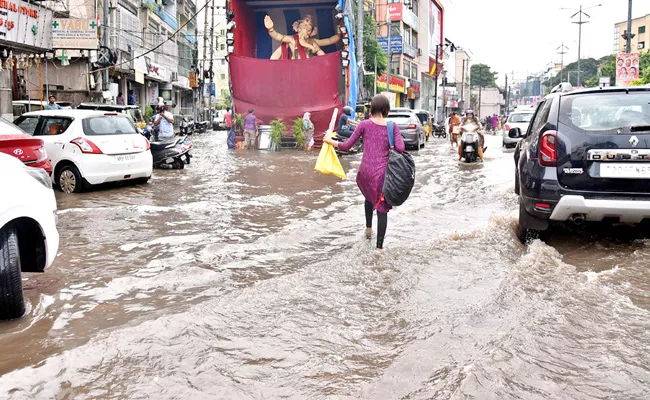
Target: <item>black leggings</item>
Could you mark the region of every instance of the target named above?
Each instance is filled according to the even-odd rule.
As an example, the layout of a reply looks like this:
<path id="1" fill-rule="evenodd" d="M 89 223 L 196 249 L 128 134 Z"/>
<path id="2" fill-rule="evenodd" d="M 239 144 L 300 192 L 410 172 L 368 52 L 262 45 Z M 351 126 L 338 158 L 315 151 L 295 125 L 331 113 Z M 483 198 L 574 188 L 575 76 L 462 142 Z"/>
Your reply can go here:
<path id="1" fill-rule="evenodd" d="M 378 223 L 377 244 L 377 248 L 382 249 L 385 235 L 387 227 L 387 213 L 382 213 L 377 210 Z M 366 220 L 366 228 L 372 228 L 372 222 L 374 207 L 372 203 L 366 200 L 364 204 Z"/>

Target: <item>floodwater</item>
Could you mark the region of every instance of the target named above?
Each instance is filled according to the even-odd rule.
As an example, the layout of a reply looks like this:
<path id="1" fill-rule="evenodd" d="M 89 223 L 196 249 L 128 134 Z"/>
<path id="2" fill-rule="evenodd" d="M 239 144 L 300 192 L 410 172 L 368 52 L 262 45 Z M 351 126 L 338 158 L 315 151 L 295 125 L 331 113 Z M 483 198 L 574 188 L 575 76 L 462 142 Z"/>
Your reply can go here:
<path id="1" fill-rule="evenodd" d="M 649 241 L 565 233 L 524 247 L 515 238 L 517 199 L 513 192 L 513 151 L 501 151 L 499 137 L 489 137 L 484 165 L 458 165 L 446 139 L 433 139 L 416 155 L 418 183 L 408 202 L 391 212 L 384 252 L 363 237 L 364 221 L 362 199 L 354 180 L 361 156 L 344 157 L 347 181 L 312 172 L 316 156 L 291 151 L 236 153 L 226 150 L 224 132 L 194 136 L 195 157 L 183 171 L 157 171 L 148 185 L 110 188 L 79 195 L 58 194 L 61 247 L 57 260 L 45 274 L 26 274 L 25 291 L 29 305 L 25 318 L 0 324 L 0 397 L 10 399 L 264 399 L 277 398 L 406 399 L 647 399 L 650 391 L 650 286 Z"/>

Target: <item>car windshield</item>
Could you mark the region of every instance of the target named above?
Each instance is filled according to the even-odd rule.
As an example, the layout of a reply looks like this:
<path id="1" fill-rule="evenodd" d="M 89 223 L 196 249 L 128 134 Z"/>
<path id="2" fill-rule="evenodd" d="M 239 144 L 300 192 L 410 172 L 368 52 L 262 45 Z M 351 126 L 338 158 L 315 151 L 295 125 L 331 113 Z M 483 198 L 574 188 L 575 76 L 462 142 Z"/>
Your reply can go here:
<path id="1" fill-rule="evenodd" d="M 111 135 L 126 134 L 133 134 L 137 133 L 135 127 L 127 117 L 123 116 L 98 116 L 84 119 L 82 124 L 83 126 L 84 133 L 89 136 Z"/>
<path id="2" fill-rule="evenodd" d="M 566 96 L 561 99 L 559 122 L 581 131 L 605 134 L 621 130 L 626 132 L 635 131 L 650 131 L 650 91 L 646 92 L 585 94 L 572 96 Z"/>
<path id="3" fill-rule="evenodd" d="M 3 118 L 0 118 L 0 135 L 8 135 L 21 134 L 25 134 L 26 132 L 24 131 L 19 127 L 15 125 Z"/>
<path id="4" fill-rule="evenodd" d="M 533 113 L 520 113 L 516 114 L 511 114 L 509 118 L 508 122 L 517 123 L 528 123 L 532 120 Z"/>
<path id="5" fill-rule="evenodd" d="M 408 114 L 389 114 L 387 118 L 388 119 L 398 124 L 407 124 L 412 123 L 414 122 L 412 116 Z"/>

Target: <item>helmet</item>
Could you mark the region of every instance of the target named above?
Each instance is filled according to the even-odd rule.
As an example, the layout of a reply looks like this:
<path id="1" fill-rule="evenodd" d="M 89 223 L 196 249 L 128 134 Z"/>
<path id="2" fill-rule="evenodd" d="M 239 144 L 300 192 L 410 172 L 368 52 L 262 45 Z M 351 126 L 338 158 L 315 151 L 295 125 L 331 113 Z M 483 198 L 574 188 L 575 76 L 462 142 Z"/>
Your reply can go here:
<path id="1" fill-rule="evenodd" d="M 345 106 L 343 109 L 343 113 L 348 114 L 346 115 L 351 116 L 354 110 L 349 106 Z"/>
<path id="2" fill-rule="evenodd" d="M 467 110 L 466 110 L 465 114 L 467 115 L 472 114 L 470 115 L 474 115 L 474 114 L 473 110 L 469 109 Z"/>

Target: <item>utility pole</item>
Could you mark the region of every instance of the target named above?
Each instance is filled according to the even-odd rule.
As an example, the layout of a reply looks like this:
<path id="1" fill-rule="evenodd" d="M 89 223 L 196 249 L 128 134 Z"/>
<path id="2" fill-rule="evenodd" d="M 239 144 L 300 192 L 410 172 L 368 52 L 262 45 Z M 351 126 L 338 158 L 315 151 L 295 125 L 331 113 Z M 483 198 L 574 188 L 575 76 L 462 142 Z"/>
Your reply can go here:
<path id="1" fill-rule="evenodd" d="M 572 9 L 574 11 L 578 11 L 570 17 L 574 18 L 576 15 L 580 17 L 578 21 L 572 21 L 572 23 L 578 24 L 579 28 L 578 54 L 578 73 L 577 86 L 580 86 L 581 57 L 581 35 L 582 25 L 590 21 L 583 21 L 582 16 L 586 16 L 587 18 L 591 18 L 589 14 L 585 13 L 584 11 L 595 7 L 599 7 L 603 4 L 596 4 L 598 5 L 591 6 L 583 9 L 583 7 L 581 4 L 578 10 Z M 567 8 L 561 8 L 564 9 L 569 9 Z"/>
<path id="2" fill-rule="evenodd" d="M 359 79 L 358 84 L 358 92 L 363 100 L 364 79 L 365 75 L 364 74 L 364 66 L 365 68 L 364 59 L 363 34 L 364 30 L 364 0 L 358 0 L 357 3 L 358 10 L 357 11 L 357 42 L 356 40 L 357 48 L 357 60 L 360 66 L 359 70 L 361 79 Z"/>
<path id="3" fill-rule="evenodd" d="M 442 78 L 443 86 L 443 116 L 442 114 L 443 121 L 446 117 L 446 100 L 445 102 L 446 96 L 445 98 L 446 90 L 446 70 L 443 70 L 443 80 Z"/>
<path id="4" fill-rule="evenodd" d="M 509 93 L 508 80 L 508 76 L 506 72 L 505 77 L 505 82 L 506 100 L 506 110 L 508 109 L 509 105 Z"/>
<path id="5" fill-rule="evenodd" d="M 560 46 L 555 50 L 561 50 L 557 52 L 557 53 L 561 55 L 561 65 L 560 78 L 560 82 L 562 82 L 563 77 L 562 73 L 563 75 L 564 61 L 563 63 L 564 56 L 567 52 L 564 50 L 570 50 L 564 44 L 564 42 L 562 42 L 561 46 Z"/>
<path id="6" fill-rule="evenodd" d="M 478 117 L 480 120 L 481 116 L 481 110 L 482 100 L 481 102 L 482 94 L 482 74 L 483 68 L 481 65 L 479 68 L 479 75 L 480 73 L 479 82 L 479 94 L 478 113 Z"/>
<path id="7" fill-rule="evenodd" d="M 206 65 L 207 54 L 208 32 L 208 26 L 209 7 L 205 7 L 204 25 L 203 44 L 203 54 L 202 65 L 203 75 L 201 81 L 202 82 L 201 89 L 201 106 L 204 107 L 205 105 L 205 97 L 204 95 L 205 91 Z M 211 88 L 209 88 L 208 93 L 210 96 Z M 206 118 L 204 112 L 203 114 L 203 118 Z"/>
<path id="8" fill-rule="evenodd" d="M 465 66 L 466 60 L 467 59 L 463 58 L 462 70 L 461 87 L 461 101 L 465 102 Z"/>
<path id="9" fill-rule="evenodd" d="M 212 122 L 212 90 L 214 79 L 213 63 L 214 59 L 214 31 L 215 11 L 214 0 L 212 0 L 211 4 L 212 12 L 212 18 L 210 26 L 210 62 L 209 67 L 210 73 L 209 80 L 209 101 L 208 105 L 209 117 L 208 121 Z M 215 90 L 215 97 L 216 95 L 216 88 Z"/>
<path id="10" fill-rule="evenodd" d="M 108 17 L 109 9 L 108 4 L 109 0 L 103 0 L 102 8 L 102 43 L 105 48 L 109 48 L 109 43 L 108 24 L 109 26 Z M 106 66 L 102 72 L 102 90 L 104 91 L 108 90 L 108 86 L 109 72 Z"/>
<path id="11" fill-rule="evenodd" d="M 434 108 L 433 106 L 434 120 L 436 121 L 438 120 L 437 115 L 437 106 L 438 86 L 438 82 L 439 68 L 438 63 L 439 51 L 440 44 L 436 44 L 435 65 L 435 71 L 434 79 L 435 77 L 434 94 Z"/>
<path id="12" fill-rule="evenodd" d="M 626 53 L 630 53 L 631 51 L 631 39 L 636 35 L 631 32 L 632 26 L 632 0 L 629 0 L 628 10 L 627 29 L 625 37 L 626 41 Z"/>
<path id="13" fill-rule="evenodd" d="M 391 23 L 389 7 L 386 7 L 386 18 L 388 31 L 387 38 L 387 50 L 388 56 L 387 67 L 386 78 L 387 76 L 386 83 L 386 92 L 390 92 L 391 71 L 392 63 L 391 35 Z"/>

